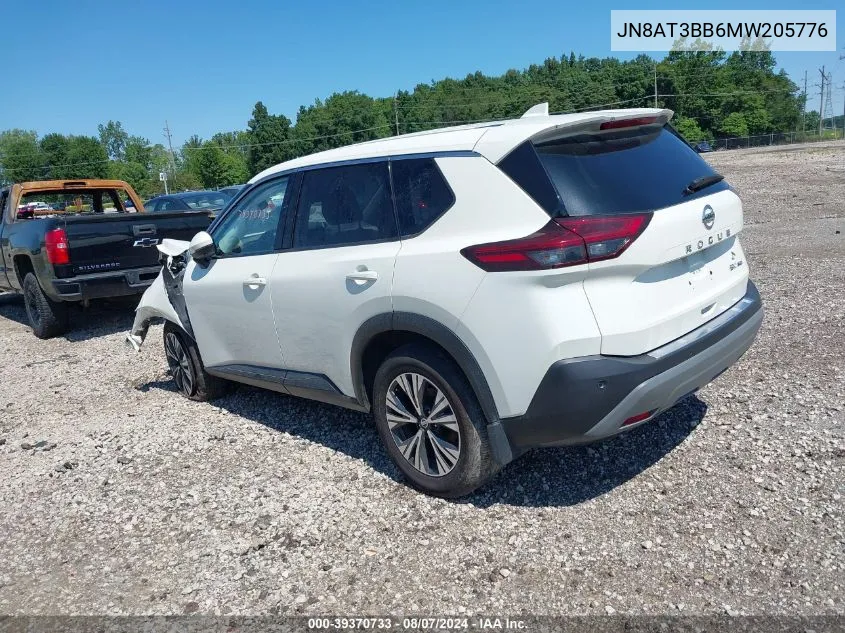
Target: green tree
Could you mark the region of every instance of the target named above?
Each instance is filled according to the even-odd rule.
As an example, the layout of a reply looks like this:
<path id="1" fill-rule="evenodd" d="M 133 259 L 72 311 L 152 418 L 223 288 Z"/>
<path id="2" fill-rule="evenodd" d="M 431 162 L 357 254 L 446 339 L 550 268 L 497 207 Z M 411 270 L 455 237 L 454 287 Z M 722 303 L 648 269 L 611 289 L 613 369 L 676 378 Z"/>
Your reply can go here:
<path id="1" fill-rule="evenodd" d="M 283 115 L 270 115 L 263 103 L 259 101 L 255 105 L 252 116 L 248 124 L 250 143 L 248 158 L 248 168 L 251 173 L 255 174 L 269 167 L 287 160 L 295 155 L 292 150 L 291 141 L 291 121 Z"/>
<path id="2" fill-rule="evenodd" d="M 100 142 L 105 147 L 109 157 L 114 160 L 123 160 L 125 156 L 126 145 L 129 139 L 129 135 L 123 128 L 120 122 L 110 121 L 104 125 L 102 124 L 98 125 L 98 130 Z"/>
<path id="3" fill-rule="evenodd" d="M 733 112 L 726 117 L 722 123 L 720 130 L 725 137 L 741 137 L 748 136 L 748 126 L 744 115 L 739 112 Z"/>
<path id="4" fill-rule="evenodd" d="M 447 78 L 422 84 L 387 97 L 375 98 L 356 91 L 337 93 L 299 108 L 295 124 L 282 114 L 271 114 L 262 102 L 256 103 L 246 130 L 216 133 L 207 142 L 195 137 L 187 140 L 172 168 L 163 147 L 129 135 L 120 122 L 111 121 L 98 127 L 100 142 L 112 160 L 110 172 L 124 174 L 135 186 L 154 192 L 164 189 L 158 181 L 158 171 L 167 171 L 174 188 L 213 186 L 242 181 L 268 167 L 305 154 L 395 134 L 419 131 L 460 123 L 518 117 L 536 103 L 547 101 L 552 112 L 569 112 L 610 107 L 653 106 L 656 75 L 659 106 L 674 110 L 674 122 L 688 140 L 800 130 L 804 97 L 783 70 L 778 72 L 772 52 L 751 47 L 728 55 L 700 41 L 691 43 L 688 50 L 671 52 L 660 60 L 643 55 L 624 61 L 614 58 L 586 58 L 572 52 L 495 76 L 473 71 L 462 78 Z M 39 146 L 35 132 L 8 131 L 4 143 L 19 146 L 30 151 L 0 151 L 0 163 L 8 173 L 42 178 L 47 173 L 62 173 L 57 166 L 69 164 L 70 137 L 52 138 Z M 807 129 L 817 129 L 818 120 L 808 119 Z"/>
<path id="5" fill-rule="evenodd" d="M 36 132 L 17 129 L 0 132 L 0 182 L 9 183 L 44 179 L 46 158 L 39 145 Z"/>
<path id="6" fill-rule="evenodd" d="M 680 117 L 673 121 L 675 128 L 687 142 L 694 143 L 702 140 L 707 137 L 694 119 Z"/>
<path id="7" fill-rule="evenodd" d="M 67 163 L 60 167 L 54 167 L 56 177 L 64 179 L 107 178 L 109 174 L 109 159 L 106 149 L 97 138 L 86 136 L 69 136 L 67 144 Z"/>
<path id="8" fill-rule="evenodd" d="M 39 142 L 39 146 L 44 156 L 45 168 L 41 177 L 45 179 L 60 179 L 64 177 L 64 171 L 65 167 L 70 161 L 68 154 L 70 144 L 68 137 L 57 133 L 50 133 L 41 138 Z"/>
<path id="9" fill-rule="evenodd" d="M 126 139 L 124 154 L 124 161 L 131 163 L 136 163 L 142 166 L 145 170 L 149 170 L 152 165 L 152 149 L 148 140 L 139 136 L 130 136 Z"/>
<path id="10" fill-rule="evenodd" d="M 819 122 L 820 116 L 818 111 L 813 110 L 806 113 L 804 124 L 803 128 L 806 132 L 811 134 L 818 131 L 819 127 Z"/>

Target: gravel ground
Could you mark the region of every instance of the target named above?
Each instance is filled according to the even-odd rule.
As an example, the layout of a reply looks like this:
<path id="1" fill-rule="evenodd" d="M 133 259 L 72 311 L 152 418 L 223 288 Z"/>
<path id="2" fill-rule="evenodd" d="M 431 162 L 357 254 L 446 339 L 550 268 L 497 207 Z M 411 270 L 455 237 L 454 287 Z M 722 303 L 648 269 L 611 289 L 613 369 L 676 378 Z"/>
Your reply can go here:
<path id="1" fill-rule="evenodd" d="M 0 614 L 432 614 L 461 613 L 606 614 L 832 614 L 845 612 L 845 501 L 845 144 L 781 152 L 735 151 L 707 156 L 744 195 L 747 225 L 743 238 L 753 276 L 765 300 L 766 318 L 758 341 L 743 359 L 711 385 L 646 426 L 595 446 L 537 451 L 511 465 L 481 492 L 458 503 L 434 499 L 408 489 L 383 453 L 368 416 L 244 387 L 212 405 L 189 402 L 175 394 L 166 374 L 160 326 L 153 328 L 142 354 L 131 353 L 121 342 L 132 321 L 132 306 L 100 306 L 74 319 L 74 330 L 65 338 L 42 342 L 31 335 L 18 297 L 0 296 L 0 470 Z"/>

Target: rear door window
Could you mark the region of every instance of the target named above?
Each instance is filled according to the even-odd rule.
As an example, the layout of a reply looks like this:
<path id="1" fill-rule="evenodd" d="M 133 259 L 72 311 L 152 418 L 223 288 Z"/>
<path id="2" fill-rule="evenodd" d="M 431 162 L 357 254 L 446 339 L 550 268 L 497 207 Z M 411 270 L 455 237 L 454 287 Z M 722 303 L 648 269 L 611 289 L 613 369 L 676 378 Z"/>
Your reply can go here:
<path id="1" fill-rule="evenodd" d="M 293 248 L 316 248 L 357 244 L 395 239 L 398 233 L 392 204 L 387 161 L 312 170 L 304 173 L 296 219 Z"/>
<path id="2" fill-rule="evenodd" d="M 611 132 L 578 134 L 534 145 L 538 158 L 561 201 L 561 212 L 571 216 L 634 213 L 661 209 L 729 188 L 724 180 L 690 195 L 684 195 L 684 190 L 693 180 L 717 173 L 697 153 L 667 127 L 650 126 L 622 129 Z"/>

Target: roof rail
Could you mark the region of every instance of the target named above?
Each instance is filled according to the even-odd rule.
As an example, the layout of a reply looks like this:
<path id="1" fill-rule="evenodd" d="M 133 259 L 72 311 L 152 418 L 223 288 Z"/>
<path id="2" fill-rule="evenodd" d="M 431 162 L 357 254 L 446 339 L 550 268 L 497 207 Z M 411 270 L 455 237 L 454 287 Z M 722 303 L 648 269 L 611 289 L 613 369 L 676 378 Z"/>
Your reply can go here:
<path id="1" fill-rule="evenodd" d="M 538 116 L 549 116 L 549 106 L 548 102 L 543 102 L 532 107 L 523 114 L 521 118 L 533 117 Z"/>

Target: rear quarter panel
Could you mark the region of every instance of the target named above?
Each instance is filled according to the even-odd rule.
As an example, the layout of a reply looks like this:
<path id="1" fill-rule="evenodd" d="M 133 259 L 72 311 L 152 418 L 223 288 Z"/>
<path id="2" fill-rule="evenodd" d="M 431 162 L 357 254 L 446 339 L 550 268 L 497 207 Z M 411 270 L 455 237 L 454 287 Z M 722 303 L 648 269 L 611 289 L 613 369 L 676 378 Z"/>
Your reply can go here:
<path id="1" fill-rule="evenodd" d="M 454 331 L 476 359 L 490 388 L 500 417 L 523 413 L 543 375 L 553 361 L 565 356 L 598 353 L 600 337 L 583 290 L 584 270 L 572 269 L 534 273 L 487 273 L 464 258 L 460 250 L 471 245 L 522 237 L 534 233 L 550 221 L 549 216 L 507 176 L 484 157 L 437 157 L 437 163 L 455 194 L 456 203 L 421 235 L 403 241 L 395 269 L 393 297 L 394 311 L 419 314 L 434 319 Z M 569 349 L 560 349 L 568 341 L 574 341 Z"/>
<path id="2" fill-rule="evenodd" d="M 4 219 L 0 236 L 0 250 L 2 250 L 5 273 L 5 279 L 0 279 L 0 283 L 6 283 L 5 288 L 20 292 L 23 273 L 16 269 L 15 262 L 24 259 L 32 269 L 42 286 L 49 289 L 49 280 L 53 278 L 52 266 L 47 261 L 43 251 L 44 235 L 61 224 L 53 219 L 32 219 L 8 223 L 7 219 L 8 215 L 4 213 Z"/>

